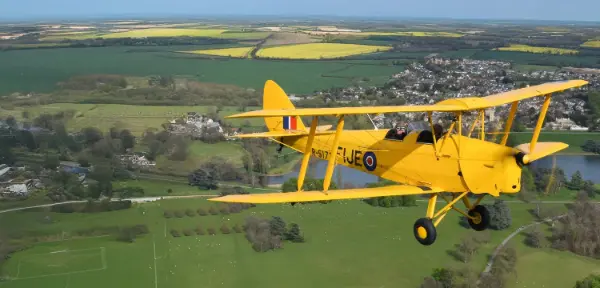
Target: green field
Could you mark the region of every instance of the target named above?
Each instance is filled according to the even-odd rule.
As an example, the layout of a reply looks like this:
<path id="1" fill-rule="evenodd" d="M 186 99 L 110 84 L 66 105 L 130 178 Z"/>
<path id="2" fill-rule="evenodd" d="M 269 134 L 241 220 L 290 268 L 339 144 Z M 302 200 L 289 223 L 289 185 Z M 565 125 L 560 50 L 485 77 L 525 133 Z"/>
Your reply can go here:
<path id="1" fill-rule="evenodd" d="M 83 128 L 88 127 L 95 127 L 107 132 L 112 126 L 116 125 L 120 127 L 130 129 L 135 136 L 140 136 L 148 128 L 155 128 L 162 130 L 162 124 L 174 119 L 182 117 L 188 112 L 206 113 L 213 107 L 209 106 L 140 106 L 113 104 L 87 104 L 55 103 L 57 104 L 44 105 L 29 107 L 19 107 L 12 110 L 0 110 L 0 116 L 4 116 L 13 115 L 16 119 L 21 120 L 23 111 L 28 111 L 32 119 L 43 113 L 53 114 L 63 111 L 73 110 L 77 112 L 75 117 L 67 122 L 68 129 L 72 131 L 79 131 Z M 219 115 L 222 117 L 238 113 L 237 107 L 224 107 Z M 264 125 L 264 120 L 257 118 L 248 120 L 252 126 L 257 126 Z M 247 119 L 226 119 L 226 121 L 237 126 L 241 125 Z M 256 109 L 252 107 L 248 109 Z"/>
<path id="2" fill-rule="evenodd" d="M 168 200 L 135 206 L 129 210 L 89 214 L 63 214 L 40 211 L 19 212 L 0 214 L 0 218 L 10 236 L 33 230 L 38 236 L 42 233 L 63 233 L 67 235 L 74 230 L 99 226 L 147 224 L 152 235 L 146 235 L 130 244 L 118 242 L 112 237 L 103 237 L 40 243 L 30 249 L 14 254 L 4 267 L 3 273 L 14 280 L 1 283 L 2 287 L 31 287 L 44 284 L 44 287 L 81 287 L 105 287 L 109 285 L 172 287 L 279 287 L 284 283 L 288 287 L 320 287 L 324 286 L 365 287 L 415 287 L 435 268 L 447 266 L 458 267 L 464 266 L 446 253 L 468 231 L 458 225 L 458 213 L 451 213 L 438 228 L 438 240 L 434 246 L 423 247 L 415 241 L 411 229 L 415 220 L 423 215 L 425 206 L 421 201 L 418 207 L 385 209 L 372 207 L 358 201 L 347 201 L 292 207 L 288 205 L 261 205 L 238 214 L 211 216 L 201 216 L 165 219 L 162 215 L 165 210 L 174 210 L 206 208 L 213 204 L 201 199 Z M 253 214 L 262 216 L 279 215 L 288 223 L 294 222 L 299 224 L 308 242 L 301 244 L 285 244 L 284 249 L 264 254 L 254 252 L 242 234 L 206 236 L 194 235 L 175 238 L 168 233 L 171 229 L 218 228 L 225 222 L 229 225 L 242 224 L 244 217 Z M 511 229 L 491 232 L 491 243 L 484 245 L 471 263 L 473 269 L 482 270 L 489 254 L 499 242 L 517 227 L 532 221 L 527 204 L 511 204 L 513 223 Z M 46 225 L 40 220 L 47 216 L 54 222 Z"/>
<path id="3" fill-rule="evenodd" d="M 568 148 L 558 153 L 565 154 L 579 154 L 584 153 L 581 147 L 587 140 L 591 140 L 600 141 L 600 133 L 578 132 L 565 131 L 559 132 L 546 131 L 542 131 L 539 137 L 539 141 L 554 142 L 563 142 L 569 144 Z M 520 144 L 525 143 L 529 143 L 532 138 L 532 132 L 525 132 L 523 133 L 515 133 L 513 134 L 517 143 Z"/>
<path id="4" fill-rule="evenodd" d="M 72 76 L 90 74 L 118 74 L 136 76 L 159 75 L 188 75 L 200 81 L 227 84 L 233 84 L 246 88 L 262 89 L 266 80 L 271 79 L 276 81 L 289 93 L 309 93 L 334 86 L 343 87 L 352 83 L 353 77 L 322 77 L 322 75 L 345 69 L 350 65 L 341 61 L 328 62 L 324 61 L 279 61 L 244 59 L 222 59 L 216 60 L 170 52 L 175 51 L 226 48 L 222 45 L 206 45 L 202 46 L 181 46 L 142 48 L 118 47 L 86 48 L 71 48 L 36 50 L 20 50 L 0 52 L 0 95 L 16 92 L 49 92 L 56 89 L 56 83 L 67 79 Z M 386 79 L 378 76 L 388 76 L 402 70 L 402 66 L 391 66 L 373 65 L 373 60 L 364 60 L 359 77 L 372 77 L 371 85 L 383 84 Z M 356 62 L 351 66 L 357 66 Z"/>

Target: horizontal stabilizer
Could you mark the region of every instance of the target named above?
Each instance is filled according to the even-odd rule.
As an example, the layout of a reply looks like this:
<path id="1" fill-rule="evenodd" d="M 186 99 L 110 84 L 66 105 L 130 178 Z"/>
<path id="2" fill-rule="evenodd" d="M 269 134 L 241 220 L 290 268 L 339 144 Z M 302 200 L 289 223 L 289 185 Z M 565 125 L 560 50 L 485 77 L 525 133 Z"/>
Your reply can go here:
<path id="1" fill-rule="evenodd" d="M 437 189 L 422 188 L 408 185 L 393 185 L 384 187 L 330 190 L 326 193 L 321 191 L 302 191 L 283 193 L 260 193 L 254 194 L 232 195 L 208 199 L 210 201 L 236 203 L 253 203 L 257 204 L 272 203 L 283 203 L 306 202 L 351 199 L 358 199 L 388 196 L 400 196 L 426 194 L 441 192 L 441 190 Z"/>
<path id="2" fill-rule="evenodd" d="M 565 143 L 557 142 L 538 142 L 535 146 L 535 150 L 530 152 L 530 143 L 521 144 L 515 147 L 517 149 L 526 154 L 527 154 L 529 162 L 532 162 L 567 148 L 569 145 Z"/>
<path id="3" fill-rule="evenodd" d="M 309 135 L 309 131 L 301 131 L 277 130 L 257 133 L 239 134 L 231 137 L 244 138 L 270 138 L 283 137 L 300 136 Z M 329 134 L 333 134 L 335 131 L 316 131 L 315 135 Z"/>

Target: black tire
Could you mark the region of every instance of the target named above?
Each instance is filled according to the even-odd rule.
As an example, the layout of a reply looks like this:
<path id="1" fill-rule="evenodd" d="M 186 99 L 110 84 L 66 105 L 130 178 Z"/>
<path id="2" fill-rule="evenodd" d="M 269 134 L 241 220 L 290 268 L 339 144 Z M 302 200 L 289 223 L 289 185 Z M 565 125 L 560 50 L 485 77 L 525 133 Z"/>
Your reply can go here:
<path id="1" fill-rule="evenodd" d="M 431 219 L 427 218 L 420 218 L 415 222 L 413 230 L 416 240 L 423 245 L 428 246 L 434 243 L 437 237 L 436 229 Z"/>
<path id="2" fill-rule="evenodd" d="M 490 221 L 490 217 L 488 209 L 484 206 L 480 205 L 477 205 L 468 212 L 469 216 L 478 218 L 477 219 L 473 219 L 469 218 L 468 222 L 471 228 L 477 231 L 481 231 L 486 230 L 489 226 Z"/>

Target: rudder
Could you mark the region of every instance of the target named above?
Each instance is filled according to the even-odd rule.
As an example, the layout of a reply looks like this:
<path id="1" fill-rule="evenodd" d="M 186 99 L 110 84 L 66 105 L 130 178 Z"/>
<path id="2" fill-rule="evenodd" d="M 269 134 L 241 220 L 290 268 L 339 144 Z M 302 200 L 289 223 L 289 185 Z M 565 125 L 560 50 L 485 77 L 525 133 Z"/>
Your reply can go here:
<path id="1" fill-rule="evenodd" d="M 295 107 L 283 89 L 272 80 L 267 80 L 264 87 L 263 98 L 263 110 L 278 109 L 288 109 L 293 110 Z M 281 131 L 285 130 L 294 131 L 303 131 L 307 130 L 299 116 L 285 116 L 283 117 L 265 117 L 264 120 L 269 131 Z"/>

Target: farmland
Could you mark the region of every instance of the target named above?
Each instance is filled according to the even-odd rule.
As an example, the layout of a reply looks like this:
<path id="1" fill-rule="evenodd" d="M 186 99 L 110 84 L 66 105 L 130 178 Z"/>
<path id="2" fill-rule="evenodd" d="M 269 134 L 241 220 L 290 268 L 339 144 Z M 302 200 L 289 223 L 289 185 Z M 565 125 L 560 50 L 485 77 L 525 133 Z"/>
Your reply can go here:
<path id="1" fill-rule="evenodd" d="M 257 56 L 263 58 L 292 59 L 315 59 L 338 58 L 355 55 L 386 51 L 391 49 L 391 47 L 348 44 L 326 43 L 311 43 L 309 44 L 287 45 L 286 46 L 272 47 L 262 49 L 257 52 Z"/>
<path id="2" fill-rule="evenodd" d="M 179 51 L 183 53 L 188 53 L 204 55 L 209 55 L 229 57 L 238 58 L 244 58 L 248 57 L 248 54 L 252 51 L 254 47 L 239 47 L 235 48 L 213 49 L 203 50 L 183 51 Z"/>
<path id="3" fill-rule="evenodd" d="M 594 48 L 600 48 L 600 40 L 589 40 L 591 41 L 587 41 L 581 45 L 583 46 L 581 47 Z"/>
<path id="4" fill-rule="evenodd" d="M 283 280 L 290 287 L 337 285 L 375 285 L 415 287 L 436 268 L 452 266 L 464 267 L 447 253 L 468 231 L 458 225 L 458 213 L 449 214 L 440 226 L 436 245 L 428 247 L 421 246 L 413 238 L 411 228 L 415 219 L 421 216 L 424 206 L 405 208 L 374 208 L 358 201 L 346 201 L 295 207 L 287 205 L 261 205 L 238 214 L 207 216 L 197 216 L 165 219 L 162 212 L 206 209 L 215 205 L 202 199 L 181 199 L 142 204 L 127 210 L 101 213 L 55 213 L 42 210 L 10 213 L 0 215 L 9 235 L 30 231 L 38 231 L 36 235 L 59 233 L 68 235 L 79 229 L 110 226 L 143 224 L 149 226 L 150 234 L 141 237 L 133 243 L 116 242 L 112 236 L 42 243 L 22 252 L 15 253 L 2 272 L 14 279 L 3 283 L 3 287 L 13 288 L 30 287 L 42 282 L 48 288 L 63 287 L 67 281 L 73 286 L 104 287 L 111 284 L 136 286 L 179 287 L 244 287 L 248 285 L 264 287 L 280 287 Z M 299 223 L 307 243 L 285 243 L 283 250 L 262 254 L 254 252 L 242 234 L 197 235 L 174 237 L 168 232 L 174 229 L 180 231 L 201 227 L 205 231 L 209 228 L 218 229 L 223 223 L 228 225 L 243 224 L 243 219 L 252 214 L 267 217 L 274 215 L 282 217 L 287 223 Z M 487 254 L 513 229 L 491 232 L 491 242 L 484 245 L 469 266 L 476 271 L 483 269 Z M 513 228 L 532 221 L 527 210 L 532 205 L 515 203 L 512 207 Z M 280 263 L 294 259 L 295 269 Z M 356 243 L 371 243 L 355 250 Z M 51 224 L 39 221 L 45 217 L 52 219 Z M 262 270 L 270 271 L 267 276 Z M 425 256 L 429 261 L 421 261 Z"/>
<path id="5" fill-rule="evenodd" d="M 512 44 L 508 47 L 502 47 L 497 50 L 504 51 L 514 51 L 521 52 L 551 54 L 557 54 L 561 55 L 566 54 L 576 54 L 580 52 L 572 49 L 567 49 L 547 47 L 539 47 L 533 46 Z"/>
<path id="6" fill-rule="evenodd" d="M 154 47 L 150 49 L 123 47 L 82 48 L 65 48 L 61 49 L 8 51 L 0 53 L 0 95 L 16 92 L 46 92 L 53 91 L 57 82 L 63 81 L 75 75 L 98 74 L 116 74 L 136 76 L 159 75 L 187 75 L 200 81 L 235 85 L 246 88 L 261 89 L 267 79 L 276 80 L 288 93 L 311 93 L 316 90 L 337 86 L 346 86 L 352 83 L 354 77 L 322 77 L 323 74 L 334 74 L 347 68 L 361 76 L 358 78 L 370 77 L 373 85 L 382 84 L 392 74 L 403 70 L 403 66 L 392 66 L 382 61 L 368 60 L 350 63 L 339 61 L 332 62 L 316 61 L 297 62 L 275 61 L 255 61 L 244 59 L 230 59 L 214 60 L 188 57 L 193 55 L 176 54 L 171 51 L 231 48 L 217 45 L 208 47 L 204 46 L 184 46 Z"/>
<path id="7" fill-rule="evenodd" d="M 4 117 L 11 115 L 20 120 L 22 111 L 28 111 L 34 117 L 44 113 L 54 114 L 63 111 L 74 110 L 76 116 L 66 123 L 68 128 L 72 131 L 79 131 L 83 128 L 88 127 L 96 127 L 103 131 L 107 131 L 115 125 L 129 130 L 138 137 L 149 128 L 162 129 L 161 125 L 173 119 L 182 117 L 187 112 L 207 113 L 211 107 L 205 106 L 138 106 L 111 104 L 80 104 L 58 103 L 57 104 L 36 106 L 31 108 L 20 108 L 16 110 L 0 110 L 0 114 Z M 220 115 L 222 117 L 236 113 L 236 107 L 224 107 Z M 250 119 L 255 126 L 262 125 L 262 119 Z M 235 119 L 229 119 L 234 125 L 240 125 L 243 120 Z"/>

